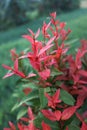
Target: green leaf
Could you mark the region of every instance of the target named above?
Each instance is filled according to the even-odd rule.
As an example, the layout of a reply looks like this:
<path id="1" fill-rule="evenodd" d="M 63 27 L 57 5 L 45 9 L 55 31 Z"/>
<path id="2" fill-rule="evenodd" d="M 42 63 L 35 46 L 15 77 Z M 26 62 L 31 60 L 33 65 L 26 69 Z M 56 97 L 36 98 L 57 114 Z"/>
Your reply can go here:
<path id="1" fill-rule="evenodd" d="M 34 89 L 29 95 L 24 97 L 21 101 L 15 104 L 11 111 L 13 111 L 18 108 L 23 104 L 28 102 L 29 105 L 32 105 L 34 100 L 34 103 L 36 99 L 37 100 L 39 101 L 39 97 L 38 90 L 36 89 Z"/>
<path id="2" fill-rule="evenodd" d="M 39 128 L 41 127 L 41 122 L 43 121 L 49 125 L 52 129 L 53 130 L 60 130 L 58 122 L 53 122 L 43 116 L 42 113 L 39 112 L 37 116 L 34 121 L 35 126 Z"/>
<path id="3" fill-rule="evenodd" d="M 71 124 L 69 126 L 69 130 L 80 130 L 80 129 L 77 125 Z"/>
<path id="4" fill-rule="evenodd" d="M 27 109 L 22 109 L 22 111 L 21 109 L 17 115 L 17 120 L 18 120 L 22 117 L 27 113 Z"/>
<path id="5" fill-rule="evenodd" d="M 71 94 L 70 94 L 66 91 L 61 89 L 60 94 L 60 98 L 65 104 L 72 105 L 73 106 L 75 102 L 75 100 Z"/>
<path id="6" fill-rule="evenodd" d="M 59 71 L 57 70 L 59 69 L 53 68 L 51 74 L 52 77 L 57 76 L 63 74 L 63 72 Z"/>
<path id="7" fill-rule="evenodd" d="M 39 88 L 39 93 L 40 103 L 40 107 L 41 109 L 45 107 L 47 103 L 47 99 L 44 95 L 44 93 L 45 89 L 43 88 Z"/>

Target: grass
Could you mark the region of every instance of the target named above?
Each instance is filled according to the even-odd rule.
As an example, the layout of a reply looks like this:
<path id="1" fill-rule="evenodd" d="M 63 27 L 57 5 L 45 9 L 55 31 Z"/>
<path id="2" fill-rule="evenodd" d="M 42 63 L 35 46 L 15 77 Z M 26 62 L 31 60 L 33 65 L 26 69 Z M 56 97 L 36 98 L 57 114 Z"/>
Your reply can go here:
<path id="1" fill-rule="evenodd" d="M 0 80 L 1 78 L 0 85 L 0 96 L 1 100 L 0 105 L 1 106 L 0 111 L 0 120 L 4 119 L 6 120 L 7 118 L 7 116 L 6 111 L 11 111 L 10 110 L 10 107 L 13 103 L 11 98 L 10 98 L 16 84 L 15 83 L 15 77 L 10 78 L 3 80 L 2 79 L 3 76 L 7 71 L 2 68 L 1 65 L 1 64 L 5 63 L 4 64 L 10 65 L 12 64 L 10 60 L 10 52 L 9 54 L 10 49 L 15 48 L 17 48 L 16 49 L 18 53 L 22 50 L 23 50 L 30 46 L 29 45 L 27 41 L 21 37 L 22 34 L 27 33 L 27 28 L 31 28 L 34 32 L 35 31 L 37 30 L 39 26 L 41 26 L 44 20 L 48 21 L 49 20 L 44 17 L 40 18 L 39 19 L 25 25 L 15 28 L 9 30 L 4 32 L 0 32 L 0 45 L 1 43 L 0 50 Z M 67 22 L 67 26 L 66 28 L 70 27 L 72 31 L 68 40 L 68 41 L 74 39 L 87 39 L 87 9 L 81 9 L 69 13 L 58 15 L 60 16 L 56 17 L 62 21 L 63 21 Z M 79 43 L 79 41 L 78 40 L 75 44 L 73 43 L 72 45 L 73 47 L 71 51 L 74 52 L 75 48 L 78 47 Z M 6 118 L 2 119 L 4 115 Z M 2 121 L 1 120 L 0 124 L 2 125 Z M 8 103 L 8 99 L 10 100 Z M 8 110 L 7 109 L 8 106 Z"/>

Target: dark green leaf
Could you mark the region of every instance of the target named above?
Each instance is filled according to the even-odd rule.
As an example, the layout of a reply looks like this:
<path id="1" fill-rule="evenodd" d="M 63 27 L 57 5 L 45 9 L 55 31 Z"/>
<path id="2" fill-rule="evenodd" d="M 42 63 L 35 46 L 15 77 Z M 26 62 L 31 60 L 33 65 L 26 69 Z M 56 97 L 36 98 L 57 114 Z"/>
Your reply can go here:
<path id="1" fill-rule="evenodd" d="M 71 124 L 69 126 L 69 130 L 80 130 L 80 129 L 77 125 Z"/>
<path id="2" fill-rule="evenodd" d="M 37 100 L 38 99 L 39 101 L 39 97 L 38 90 L 36 89 L 34 89 L 29 95 L 24 97 L 20 102 L 16 103 L 14 107 L 12 108 L 12 112 L 13 111 L 18 108 L 23 104 L 28 102 L 31 106 L 32 104 L 34 99 L 35 102 L 35 98 Z"/>
<path id="3" fill-rule="evenodd" d="M 52 77 L 57 76 L 63 74 L 63 72 L 59 71 L 57 70 L 59 69 L 54 69 L 56 68 L 52 69 L 51 76 L 54 76 Z"/>
<path id="4" fill-rule="evenodd" d="M 62 90 L 60 92 L 60 98 L 65 104 L 72 105 L 73 106 L 75 102 L 75 100 L 72 95 L 67 92 L 68 91 Z"/>
<path id="5" fill-rule="evenodd" d="M 27 109 L 22 109 L 22 111 L 21 109 L 17 115 L 17 120 L 18 120 L 22 117 L 27 113 Z"/>
<path id="6" fill-rule="evenodd" d="M 47 99 L 44 95 L 44 90 L 46 89 L 42 88 L 39 88 L 39 93 L 40 103 L 40 107 L 41 109 L 45 107 L 47 103 Z"/>
<path id="7" fill-rule="evenodd" d="M 38 115 L 34 121 L 35 126 L 39 128 L 41 127 L 41 122 L 43 121 L 49 125 L 52 129 L 53 130 L 60 130 L 58 123 L 59 122 L 53 122 L 43 116 L 42 113 L 39 112 Z"/>

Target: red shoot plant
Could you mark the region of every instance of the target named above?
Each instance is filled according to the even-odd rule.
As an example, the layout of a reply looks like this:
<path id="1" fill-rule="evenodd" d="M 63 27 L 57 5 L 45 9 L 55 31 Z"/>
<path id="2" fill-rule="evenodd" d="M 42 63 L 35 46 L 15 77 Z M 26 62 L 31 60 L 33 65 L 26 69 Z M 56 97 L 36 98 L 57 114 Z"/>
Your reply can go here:
<path id="1" fill-rule="evenodd" d="M 3 67 L 10 71 L 3 77 L 6 78 L 13 75 L 20 76 L 20 81 L 18 85 L 21 83 L 23 97 L 20 96 L 21 94 L 19 93 L 19 98 L 18 102 L 14 106 L 12 110 L 18 109 L 19 107 L 28 109 L 28 117 L 27 114 L 25 116 L 25 110 L 21 115 L 19 111 L 19 113 L 17 117 L 18 119 L 17 127 L 11 122 L 9 122 L 9 127 L 11 128 L 4 128 L 4 130 L 17 130 L 15 129 L 22 130 L 69 130 L 73 129 L 78 130 L 87 130 L 87 107 L 85 110 L 83 109 L 86 103 L 87 97 L 87 59 L 86 55 L 87 51 L 87 41 L 82 39 L 81 43 L 81 47 L 79 48 L 74 56 L 72 54 L 68 54 L 69 47 L 65 42 L 68 38 L 68 36 L 71 31 L 70 29 L 66 30 L 65 28 L 66 24 L 65 22 L 60 22 L 60 21 L 56 19 L 56 12 L 54 12 L 50 14 L 50 19 L 49 23 L 44 22 L 41 29 L 38 29 L 36 33 L 35 33 L 30 29 L 28 29 L 30 34 L 26 35 L 23 35 L 23 38 L 27 39 L 31 44 L 31 51 L 26 51 L 26 53 L 22 52 L 21 55 L 16 54 L 16 50 L 14 49 L 11 50 L 12 61 L 14 62 L 14 67 L 11 67 L 3 64 Z M 24 63 L 24 59 L 28 59 L 27 65 L 29 65 L 28 67 L 24 67 L 23 65 Z M 40 37 L 42 33 L 42 40 L 39 40 L 39 35 Z M 31 67 L 25 71 L 24 70 L 29 67 Z M 20 64 L 21 61 L 21 66 Z"/>

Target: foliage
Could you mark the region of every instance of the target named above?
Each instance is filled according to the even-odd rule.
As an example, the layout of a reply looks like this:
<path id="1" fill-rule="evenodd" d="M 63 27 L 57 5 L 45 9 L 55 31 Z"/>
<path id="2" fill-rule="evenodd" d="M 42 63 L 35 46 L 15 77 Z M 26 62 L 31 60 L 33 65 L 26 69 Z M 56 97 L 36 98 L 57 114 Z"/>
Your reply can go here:
<path id="1" fill-rule="evenodd" d="M 0 47 L 0 64 L 5 63 L 9 65 L 10 65 L 13 63 L 9 60 L 6 59 L 10 59 L 10 55 L 8 53 L 12 48 L 16 48 L 18 53 L 24 49 L 30 47 L 29 43 L 27 41 L 20 37 L 20 35 L 27 32 L 26 28 L 30 27 L 31 28 L 32 28 L 35 33 L 40 24 L 41 26 L 43 19 L 44 21 L 44 17 L 43 17 L 36 20 L 31 23 L 26 24 L 25 26 L 23 25 L 20 27 L 14 28 L 4 32 L 0 32 L 0 44 L 3 44 Z M 12 94 L 14 91 L 16 84 L 16 80 L 17 80 L 15 76 L 8 78 L 4 80 L 2 80 L 2 76 L 6 73 L 6 70 L 0 66 L 0 97 L 1 101 L 0 106 L 0 129 L 4 129 L 2 128 L 8 126 L 6 120 L 9 120 L 14 121 L 16 117 L 15 116 L 15 111 L 13 112 L 11 112 L 11 109 L 15 102 L 15 101 L 13 102 Z M 62 14 L 57 17 L 59 19 L 62 21 L 66 21 L 68 23 L 67 26 L 67 27 L 70 26 L 72 30 L 72 32 L 68 40 L 69 40 L 68 42 L 70 45 L 70 53 L 75 53 L 75 51 L 79 45 L 79 44 L 78 40 L 76 43 L 76 40 L 71 40 L 71 38 L 74 39 L 73 38 L 77 39 L 77 38 L 81 39 L 82 38 L 86 38 L 87 36 L 87 30 L 86 32 L 87 25 L 85 21 L 87 20 L 87 19 L 86 15 L 87 11 L 86 9 L 79 9 L 81 10 L 76 10 L 76 11 L 65 14 Z M 40 35 L 39 39 L 42 39 Z M 18 87 L 17 92 L 19 88 L 20 87 Z M 47 19 L 46 22 L 48 22 Z M 2 59 L 3 57 L 3 61 Z"/>
<path id="2" fill-rule="evenodd" d="M 45 1 L 43 0 L 44 5 L 44 9 L 47 10 L 51 10 L 49 9 L 56 10 L 59 12 L 62 10 L 63 11 L 73 10 L 79 8 L 80 4 L 80 0 L 74 1 L 76 0 L 51 0 L 51 3 L 50 0 Z"/>
<path id="3" fill-rule="evenodd" d="M 87 97 L 87 83 L 86 79 L 87 75 L 87 66 L 86 61 L 87 61 L 86 57 L 87 49 L 87 41 L 82 39 L 81 43 L 81 47 L 79 48 L 74 57 L 72 54 L 68 54 L 69 46 L 65 42 L 68 36 L 71 31 L 70 29 L 66 30 L 65 29 L 66 23 L 56 20 L 56 12 L 50 14 L 50 22 L 46 24 L 44 21 L 43 25 L 40 32 L 39 28 L 35 34 L 30 28 L 29 31 L 30 35 L 23 35 L 23 38 L 27 39 L 31 44 L 31 52 L 28 50 L 23 52 L 18 55 L 15 49 L 11 50 L 12 60 L 14 64 L 13 67 L 3 64 L 3 67 L 8 70 L 9 70 L 8 73 L 2 78 L 6 78 L 15 75 L 19 76 L 20 78 L 18 82 L 18 87 L 19 85 L 21 86 L 19 90 L 15 92 L 14 96 L 18 99 L 18 100 L 12 110 L 12 111 L 16 109 L 20 108 L 19 112 L 17 117 L 18 121 L 17 125 L 19 130 L 23 130 L 27 129 L 32 130 L 41 130 L 39 129 L 46 130 L 52 130 L 50 129 L 56 130 L 60 129 L 63 130 L 67 130 L 71 129 L 82 130 L 87 129 L 87 126 L 86 121 L 87 117 L 86 115 L 87 111 L 82 109 L 85 105 L 85 104 Z M 12 130 L 16 130 L 16 129 L 15 125 L 11 122 L 9 122 L 9 124 L 10 128 L 4 128 L 4 130 L 10 129 Z M 42 34 L 43 38 L 42 40 L 37 40 L 42 30 Z M 28 109 L 28 116 L 23 117 L 27 112 L 27 107 Z M 27 60 L 28 58 L 29 62 L 25 60 Z M 31 66 L 29 64 L 30 62 Z"/>
<path id="4" fill-rule="evenodd" d="M 79 8 L 80 4 L 80 0 L 74 1 L 76 0 L 61 0 L 62 4 L 63 3 L 61 7 L 63 10 L 72 10 L 78 8 Z"/>
<path id="5" fill-rule="evenodd" d="M 59 14 L 60 10 L 64 10 L 63 11 L 67 10 L 71 10 L 79 7 L 79 0 L 75 1 L 76 0 L 52 0 L 50 3 L 50 0 L 39 0 L 41 1 L 35 0 L 20 0 L 22 1 L 18 0 L 0 0 L 0 30 L 6 29 L 11 27 L 13 26 L 17 26 L 23 24 L 36 18 L 40 15 L 42 16 L 43 12 L 44 13 L 46 14 L 47 10 L 49 11 L 50 10 L 54 10 L 58 11 Z"/>
<path id="6" fill-rule="evenodd" d="M 13 1 L 9 0 L 3 0 L 5 1 L 1 1 L 0 12 L 0 17 L 1 17 L 0 21 L 1 27 L 0 25 L 0 30 L 8 28 L 8 27 L 22 24 L 25 22 L 26 22 L 27 18 L 26 20 L 25 11 L 25 10 L 23 6 L 22 2 L 21 0 L 20 4 L 18 0 L 11 0 Z"/>
<path id="7" fill-rule="evenodd" d="M 87 28 L 85 20 L 86 22 L 87 18 L 87 9 L 78 9 L 80 10 L 75 10 L 75 11 L 62 14 L 61 14 L 56 17 L 61 20 L 59 21 L 66 21 L 72 29 L 72 33 L 73 37 L 78 38 L 85 38 L 87 34 L 86 31 L 85 27 L 86 28 Z M 9 44 L 13 47 L 10 48 L 14 48 L 15 47 L 14 44 L 17 44 L 18 41 L 18 44 L 22 42 L 22 43 L 26 41 L 21 42 L 23 41 L 22 40 L 20 36 L 21 35 L 24 33 L 27 33 L 26 28 L 31 27 L 29 28 L 33 28 L 32 29 L 35 33 L 36 31 L 39 27 L 40 26 L 42 25 L 42 21 L 44 21 L 45 17 L 40 17 L 42 18 L 38 18 L 38 19 L 28 23 L 28 24 L 23 25 L 19 27 L 13 28 L 6 31 L 0 32 L 0 44 Z M 48 19 L 46 19 L 46 22 L 48 22 Z M 83 30 L 84 30 L 84 32 L 80 31 Z M 13 42 L 12 46 L 11 43 L 11 42 Z M 4 47 L 8 47 L 6 46 L 4 45 Z M 76 35 L 75 33 L 76 31 Z"/>
<path id="8" fill-rule="evenodd" d="M 21 1 L 19 0 L 0 0 L 0 19 L 1 17 L 0 22 L 1 26 L 0 24 L 0 30 L 6 29 L 11 27 L 12 26 L 17 26 L 25 23 L 29 21 L 30 20 L 34 19 L 35 18 L 39 15 L 39 13 L 38 8 L 36 11 L 36 7 L 37 9 L 40 4 L 40 1 L 39 4 L 37 1 L 36 3 L 38 4 L 35 4 L 35 1 L 33 4 L 32 1 L 28 0 L 24 0 L 26 1 L 22 0 Z M 30 14 L 31 12 L 31 16 Z"/>

